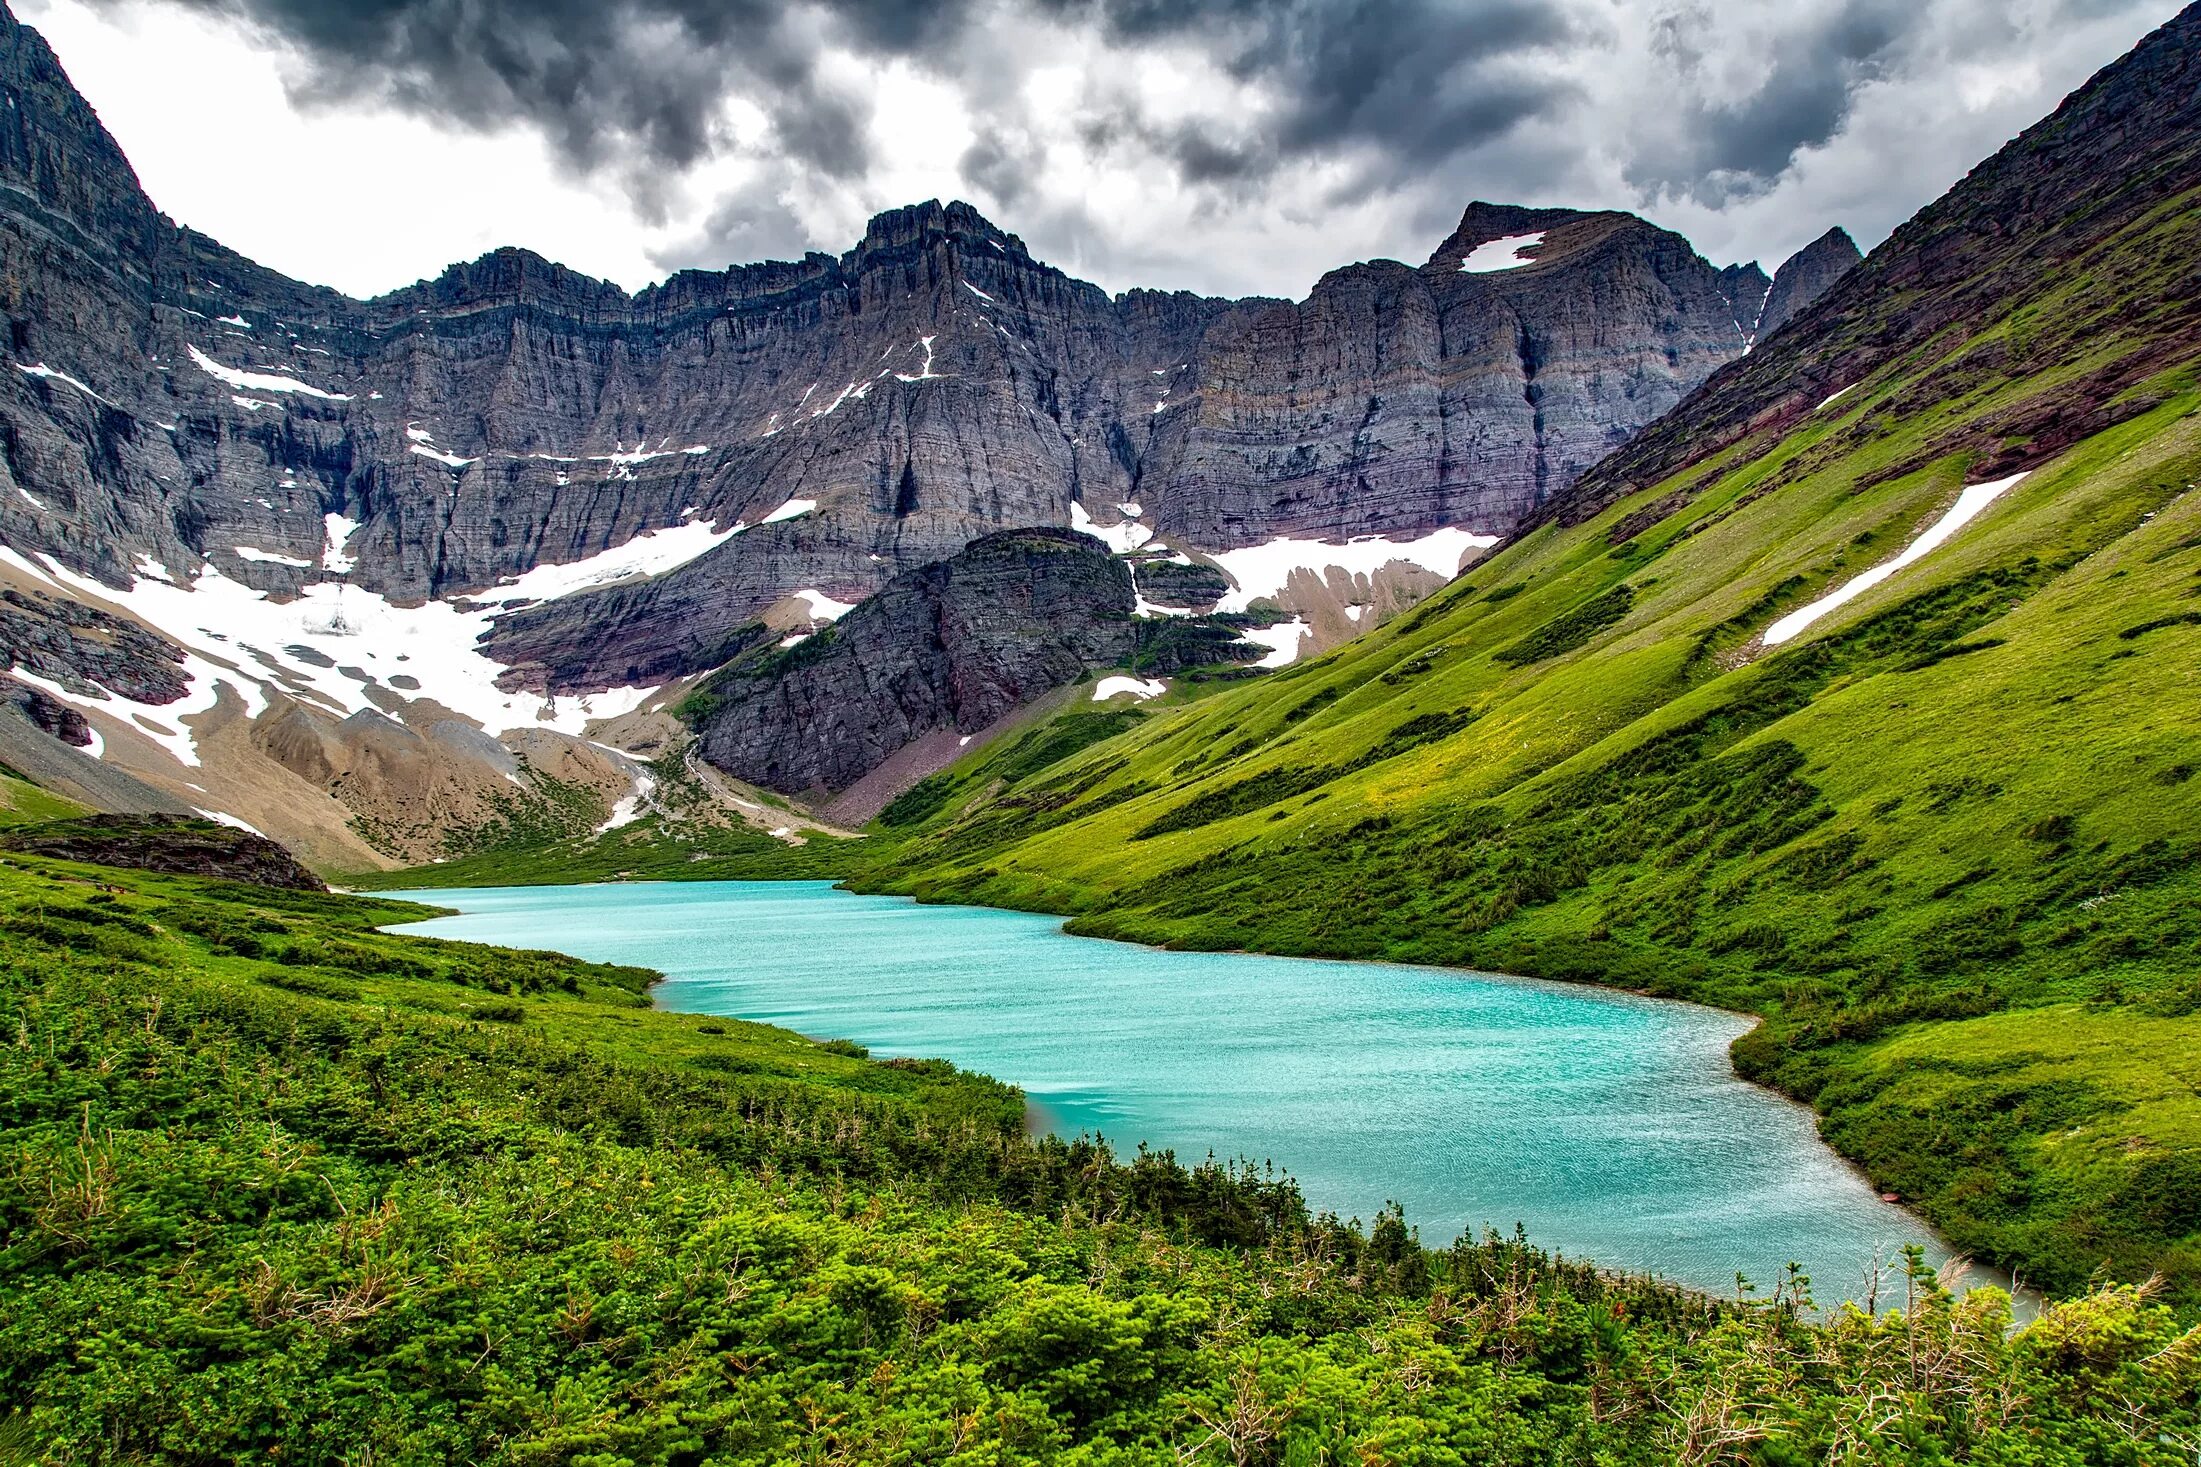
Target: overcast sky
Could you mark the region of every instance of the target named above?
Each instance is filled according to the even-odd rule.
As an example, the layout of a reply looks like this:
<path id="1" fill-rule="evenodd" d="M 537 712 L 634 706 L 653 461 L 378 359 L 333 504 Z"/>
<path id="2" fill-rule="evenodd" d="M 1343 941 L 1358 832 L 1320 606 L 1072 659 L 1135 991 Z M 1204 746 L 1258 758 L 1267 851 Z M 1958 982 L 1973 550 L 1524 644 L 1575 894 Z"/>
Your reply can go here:
<path id="1" fill-rule="evenodd" d="M 502 244 L 518 244 L 633 289 L 677 270 L 848 248 L 874 211 L 931 197 L 968 199 L 1048 261 L 1101 284 L 1301 296 L 1326 268 L 1379 255 L 1421 262 L 1474 199 L 1635 210 L 1688 235 L 1716 263 L 1759 257 L 1768 267 L 1834 223 L 1868 247 L 2181 6 L 2174 0 L 1252 0 L 604 0 L 16 0 L 20 17 L 40 27 L 168 214 L 287 274 L 364 295 L 396 287 Z"/>

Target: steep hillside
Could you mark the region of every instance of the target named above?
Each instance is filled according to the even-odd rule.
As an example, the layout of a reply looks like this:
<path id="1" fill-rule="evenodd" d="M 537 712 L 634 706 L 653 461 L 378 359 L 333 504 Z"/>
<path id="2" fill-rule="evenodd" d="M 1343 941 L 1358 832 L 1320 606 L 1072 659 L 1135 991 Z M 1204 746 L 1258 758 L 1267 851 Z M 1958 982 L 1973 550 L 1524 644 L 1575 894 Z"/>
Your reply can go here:
<path id="1" fill-rule="evenodd" d="M 885 817 L 907 839 L 864 880 L 877 888 L 1071 911 L 1078 931 L 1197 946 L 1441 961 L 1625 985 L 1749 1009 L 1768 1021 L 1736 1050 L 1744 1071 L 1817 1104 L 1829 1139 L 1965 1246 L 2061 1291 L 2097 1270 L 2201 1286 L 2201 842 L 2201 682 L 2201 270 L 2201 9 L 2164 28 L 1913 221 L 1823 299 L 1556 503 L 1543 521 L 1435 598 L 1338 652 L 1031 763 L 997 748 L 918 787 Z"/>

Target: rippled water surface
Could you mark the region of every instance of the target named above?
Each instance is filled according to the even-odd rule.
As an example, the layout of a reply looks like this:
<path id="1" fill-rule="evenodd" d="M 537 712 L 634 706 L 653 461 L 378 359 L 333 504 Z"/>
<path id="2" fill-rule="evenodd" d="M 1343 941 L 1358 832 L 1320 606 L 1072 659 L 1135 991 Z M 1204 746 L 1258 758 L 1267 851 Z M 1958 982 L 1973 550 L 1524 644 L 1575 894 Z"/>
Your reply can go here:
<path id="1" fill-rule="evenodd" d="M 1914 1218 L 1882 1201 L 1816 1137 L 1808 1113 L 1734 1077 L 1725 1050 L 1747 1022 L 1719 1011 L 1614 992 L 1445 969 L 1166 951 L 1066 936 L 1052 917 L 851 895 L 822 884 L 724 882 L 465 890 L 408 894 L 464 912 L 411 930 L 657 968 L 669 976 L 654 992 L 659 1008 L 770 1021 L 819 1037 L 852 1037 L 880 1056 L 940 1056 L 1022 1086 L 1052 1128 L 1175 1149 L 1182 1158 L 1241 1155 L 1289 1168 L 1315 1206 L 1366 1218 L 1389 1199 L 1401 1202 L 1427 1242 L 1519 1221 L 1541 1245 L 1726 1291 L 1739 1270 L 1768 1286 L 1789 1259 L 1806 1266 L 1822 1304 L 1857 1292 L 1871 1260 L 1929 1236 Z"/>

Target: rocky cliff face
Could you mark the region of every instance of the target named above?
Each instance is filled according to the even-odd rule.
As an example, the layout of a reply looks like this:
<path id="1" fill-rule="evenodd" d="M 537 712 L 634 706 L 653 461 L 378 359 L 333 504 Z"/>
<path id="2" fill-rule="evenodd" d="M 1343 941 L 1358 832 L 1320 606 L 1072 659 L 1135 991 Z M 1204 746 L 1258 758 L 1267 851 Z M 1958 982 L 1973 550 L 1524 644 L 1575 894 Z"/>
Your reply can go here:
<path id="1" fill-rule="evenodd" d="M 955 556 L 899 577 L 827 630 L 738 662 L 703 685 L 688 706 L 708 761 L 750 782 L 787 793 L 839 793 L 929 732 L 976 734 L 1025 702 L 1097 670 L 1131 664 L 1146 639 L 1146 624 L 1135 618 L 1133 571 L 1088 535 L 1034 528 L 981 537 Z M 1216 638 L 1168 637 L 1168 671 L 1191 662 L 1237 660 L 1228 632 Z M 1172 619 L 1162 629 L 1180 634 L 1198 624 Z"/>
<path id="2" fill-rule="evenodd" d="M 158 872 L 221 878 L 261 886 L 300 891 L 325 892 L 325 886 L 284 847 L 261 836 L 205 820 L 141 814 L 112 814 L 81 817 L 10 832 L 3 838 L 7 849 L 56 859 Z"/>
<path id="3" fill-rule="evenodd" d="M 1446 242 L 1418 269 L 1382 260 L 1329 273 L 1305 303 L 1235 307 L 1208 328 L 1192 361 L 1153 380 L 1153 436 L 1140 461 L 1139 494 L 1162 532 L 1216 550 L 1288 535 L 1407 534 L 1448 523 L 1501 532 L 1745 348 L 1731 282 L 1677 236 L 1631 216 L 1474 204 Z"/>
<path id="4" fill-rule="evenodd" d="M 1837 227 L 1829 230 L 1783 263 L 1770 284 L 1753 335 L 1755 339 L 1766 338 L 1822 297 L 1844 275 L 1864 258 L 1847 231 Z"/>
<path id="5" fill-rule="evenodd" d="M 34 30 L 0 24 L 0 75 L 13 101 L 0 135 L 0 289 L 15 370 L 0 386 L 8 485 L 0 487 L 0 540 L 118 586 L 152 563 L 184 576 L 208 567 L 259 592 L 283 594 L 347 568 L 351 583 L 398 602 L 488 591 L 543 565 L 569 565 L 686 524 L 738 529 L 634 593 L 567 588 L 560 616 L 514 614 L 498 641 L 541 687 L 610 686 L 677 627 L 678 671 L 707 667 L 725 632 L 799 589 L 850 601 L 997 528 L 1068 523 L 1073 503 L 1107 526 L 1140 502 L 1148 525 L 1194 550 L 1224 550 L 1284 535 L 1409 534 L 1448 524 L 1499 533 L 1743 349 L 1749 286 L 1701 261 L 1680 238 L 1628 216 L 1472 206 L 1454 235 L 1419 269 L 1381 261 L 1333 272 L 1303 304 L 1136 292 L 1115 299 L 1044 264 L 965 204 L 926 204 L 881 215 L 847 254 L 683 274 L 635 295 L 510 249 L 370 302 L 287 281 L 162 218 Z M 1478 246 L 1533 231 L 1542 243 L 1505 268 L 1463 267 Z M 608 650 L 603 658 L 557 656 L 579 625 Z"/>

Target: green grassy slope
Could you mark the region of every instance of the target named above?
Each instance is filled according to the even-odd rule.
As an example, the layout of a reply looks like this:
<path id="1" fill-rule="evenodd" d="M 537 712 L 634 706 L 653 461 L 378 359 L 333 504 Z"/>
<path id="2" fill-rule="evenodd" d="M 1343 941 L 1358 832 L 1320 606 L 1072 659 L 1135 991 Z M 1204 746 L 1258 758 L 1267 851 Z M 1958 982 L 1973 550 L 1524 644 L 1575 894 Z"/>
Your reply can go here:
<path id="1" fill-rule="evenodd" d="M 2144 46 L 1896 236 L 1831 298 L 1711 384 L 1527 533 L 1427 604 L 1330 656 L 1141 724 L 1030 771 L 992 752 L 920 789 L 862 886 L 1075 913 L 1074 931 L 1183 945 L 1446 962 L 1623 985 L 1745 1009 L 1769 1020 L 1736 1049 L 1743 1071 L 1818 1105 L 1829 1138 L 1966 1247 L 2056 1291 L 2163 1269 L 2188 1293 L 2201 1286 L 2201 1103 L 2192 1086 L 2201 989 L 2201 388 L 2201 197 L 2189 165 L 2201 147 L 2200 10 Z M 1775 649 L 1762 642 L 1774 620 L 1900 552 L 1972 483 L 2032 471 L 1948 543 Z"/>
<path id="2" fill-rule="evenodd" d="M 514 840 L 430 865 L 381 871 L 333 873 L 339 884 L 358 890 L 551 884 L 632 880 L 807 879 L 839 874 L 854 863 L 846 849 L 862 842 L 810 831 L 801 844 L 790 844 L 729 816 L 679 753 L 650 762 L 653 794 L 639 818 L 612 830 Z M 785 808 L 779 796 L 758 792 L 767 810 Z"/>
<path id="3" fill-rule="evenodd" d="M 0 772 L 0 827 L 48 822 L 87 813 L 83 806 L 6 772 Z"/>
<path id="4" fill-rule="evenodd" d="M 1288 1182 L 1022 1136 L 1015 1093 L 934 1062 L 876 1062 L 778 1030 L 644 1009 L 641 971 L 376 932 L 373 925 L 417 908 L 9 856 L 0 867 L 0 1232 L 0 1462 L 507 1462 L 1397 1463 L 1910 1460 L 2187 1462 L 2201 1427 L 2198 1338 L 2142 1291 L 2112 1288 L 2015 1333 L 1994 1290 L 1952 1300 L 1925 1274 L 1897 1281 L 1903 1315 L 1811 1322 L 1790 1290 L 1738 1307 L 1595 1273 L 1497 1237 L 1426 1253 L 1394 1216 L 1365 1230 L 1307 1218 Z"/>

